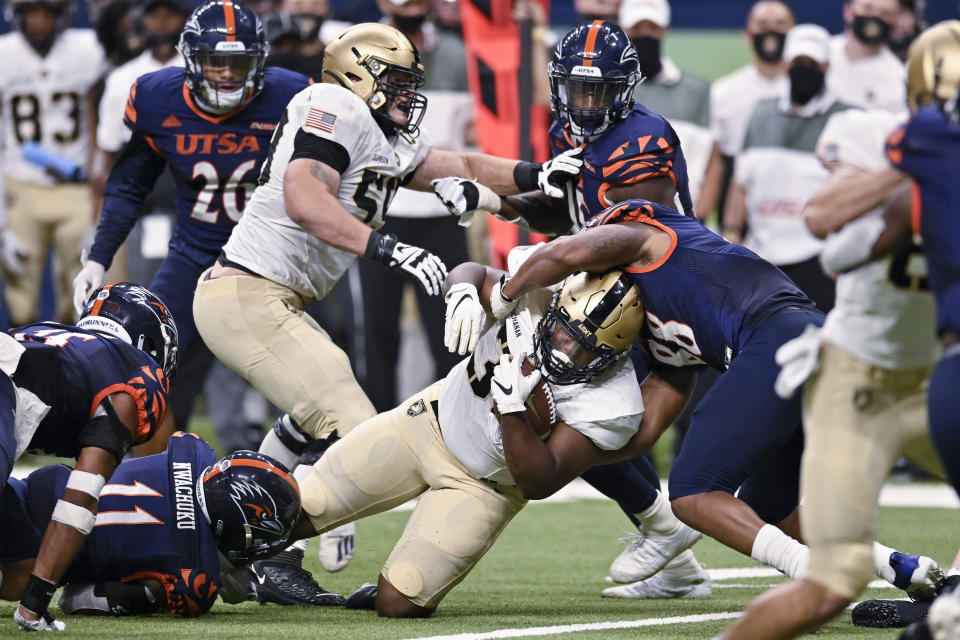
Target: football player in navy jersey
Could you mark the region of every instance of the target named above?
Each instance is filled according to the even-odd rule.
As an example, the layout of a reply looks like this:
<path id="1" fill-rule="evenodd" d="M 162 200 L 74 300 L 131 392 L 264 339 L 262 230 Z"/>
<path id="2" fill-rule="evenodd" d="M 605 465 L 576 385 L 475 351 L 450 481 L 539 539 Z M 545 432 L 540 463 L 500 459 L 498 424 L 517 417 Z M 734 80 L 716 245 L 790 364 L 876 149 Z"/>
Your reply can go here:
<path id="1" fill-rule="evenodd" d="M 146 443 L 157 433 L 169 435 L 173 430 L 166 404 L 170 378 L 177 364 L 177 329 L 169 312 L 159 299 L 143 287 L 126 283 L 115 283 L 101 288 L 92 296 L 77 326 L 43 323 L 24 326 L 0 335 L 0 488 L 5 487 L 14 462 L 25 450 L 75 458 L 77 463 L 44 524 L 45 530 L 33 567 L 10 586 L 23 592 L 21 603 L 14 616 L 19 627 L 29 630 L 63 628 L 46 610 L 56 586 L 94 524 L 100 490 L 131 446 Z M 0 533 L 0 550 L 4 553 L 22 543 L 12 520 L 4 517 Z M 0 575 L 0 589 L 6 594 L 9 582 Z M 148 446 L 140 452 L 152 453 Z"/>
<path id="2" fill-rule="evenodd" d="M 931 436 L 953 487 L 960 493 L 960 433 L 956 419 L 960 406 L 956 391 L 960 382 L 960 214 L 960 186 L 956 179 L 960 165 L 960 37 L 960 21 L 951 20 L 939 23 L 922 33 L 909 49 L 907 68 L 907 94 L 912 117 L 887 140 L 887 156 L 893 166 L 913 179 L 914 194 L 912 215 L 913 231 L 920 235 L 928 269 L 927 280 L 936 302 L 937 322 L 936 331 L 944 350 L 930 377 L 928 396 L 928 413 Z M 936 640 L 956 636 L 955 622 L 960 614 L 960 588 L 936 598 L 925 620 L 914 624 L 903 635 L 907 638 L 932 637 Z"/>
<path id="3" fill-rule="evenodd" d="M 211 0 L 196 9 L 187 22 L 178 46 L 185 60 L 185 68 L 169 68 L 141 76 L 131 89 L 123 121 L 133 132 L 109 176 L 94 244 L 75 283 L 74 303 L 79 313 L 91 291 L 102 284 L 105 269 L 143 211 L 144 200 L 167 164 L 174 176 L 177 216 L 167 256 L 150 287 L 168 306 L 178 324 L 181 352 L 187 349 L 196 335 L 191 307 L 194 285 L 202 271 L 211 266 L 241 215 L 255 184 L 275 127 L 292 97 L 312 82 L 308 77 L 276 67 L 264 68 L 268 48 L 259 19 L 247 6 L 231 0 Z"/>
<path id="4" fill-rule="evenodd" d="M 177 432 L 170 439 L 165 453 L 123 461 L 101 492 L 97 522 L 60 582 L 65 585 L 59 607 L 67 614 L 132 615 L 167 612 L 189 618 L 208 612 L 216 600 L 222 584 L 219 552 L 233 561 L 250 561 L 283 547 L 300 512 L 299 486 L 272 458 L 248 451 L 238 452 L 218 461 L 212 448 L 195 435 Z M 3 545 L 0 562 L 6 580 L 0 588 L 0 598 L 19 599 L 39 546 L 42 533 L 73 471 L 65 465 L 54 465 L 37 470 L 22 480 L 11 479 L 0 504 L 0 515 L 18 538 Z M 343 599 L 330 594 L 339 604 Z"/>
<path id="5" fill-rule="evenodd" d="M 549 68 L 554 120 L 549 131 L 554 162 L 578 164 L 579 178 L 566 185 L 538 192 L 501 198 L 478 182 L 450 177 L 433 182 L 437 195 L 455 216 L 481 209 L 534 230 L 553 235 L 575 232 L 609 205 L 630 198 L 645 198 L 693 216 L 685 161 L 678 136 L 663 117 L 634 102 L 634 89 L 641 80 L 637 52 L 620 26 L 597 20 L 572 28 L 557 44 Z M 677 522 L 659 493 L 659 478 L 649 459 L 642 458 L 590 469 L 583 479 L 619 504 L 632 522 L 645 530 L 611 565 L 611 577 L 618 582 L 632 582 L 648 578 L 699 538 L 698 534 Z M 566 213 L 557 210 L 557 203 L 566 202 Z"/>

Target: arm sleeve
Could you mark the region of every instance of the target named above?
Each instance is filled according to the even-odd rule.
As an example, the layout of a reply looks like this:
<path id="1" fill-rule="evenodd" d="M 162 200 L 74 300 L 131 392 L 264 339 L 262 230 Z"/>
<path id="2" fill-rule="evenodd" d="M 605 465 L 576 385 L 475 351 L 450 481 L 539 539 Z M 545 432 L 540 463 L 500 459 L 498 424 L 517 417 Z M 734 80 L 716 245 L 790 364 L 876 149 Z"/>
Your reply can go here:
<path id="1" fill-rule="evenodd" d="M 144 202 L 163 170 L 165 161 L 142 135 L 134 133 L 129 142 L 123 147 L 115 164 L 109 175 L 105 189 L 103 206 L 94 241 L 89 257 L 107 268 L 111 265 L 113 257 L 133 227 L 143 210 Z"/>
<path id="2" fill-rule="evenodd" d="M 218 587 L 208 574 L 200 570 L 184 568 L 176 577 L 171 586 L 167 588 L 168 609 L 171 613 L 185 617 L 196 617 L 210 610 L 217 598 Z"/>
<path id="3" fill-rule="evenodd" d="M 663 130 L 657 135 L 644 136 L 616 148 L 607 159 L 601 170 L 603 182 L 615 185 L 627 185 L 662 176 L 669 177 L 676 185 L 677 181 L 673 168 L 679 149 L 679 140 L 673 129 L 664 122 Z"/>

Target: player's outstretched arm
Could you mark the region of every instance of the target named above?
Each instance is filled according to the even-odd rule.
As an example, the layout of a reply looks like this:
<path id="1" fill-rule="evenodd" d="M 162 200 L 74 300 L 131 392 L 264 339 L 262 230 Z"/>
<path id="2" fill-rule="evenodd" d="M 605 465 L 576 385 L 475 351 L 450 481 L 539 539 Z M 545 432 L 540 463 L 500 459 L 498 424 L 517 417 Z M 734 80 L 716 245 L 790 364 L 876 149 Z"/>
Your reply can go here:
<path id="1" fill-rule="evenodd" d="M 114 393 L 98 407 L 93 417 L 79 434 L 78 441 L 80 451 L 75 468 L 69 476 L 64 493 L 55 506 L 50 524 L 46 529 L 34 567 L 20 604 L 13 614 L 19 628 L 33 630 L 63 630 L 63 623 L 53 619 L 48 610 L 49 604 L 57 585 L 95 524 L 98 500 L 101 490 L 129 448 L 139 425 L 138 409 L 133 399 L 125 393 Z"/>
<path id="2" fill-rule="evenodd" d="M 803 213 L 809 230 L 817 237 L 824 238 L 829 233 L 839 230 L 848 222 L 875 208 L 884 202 L 896 186 L 906 180 L 907 176 L 898 170 L 891 168 L 870 172 L 858 172 L 845 171 L 841 168 L 835 171 L 836 177 L 822 185 L 806 204 Z"/>
<path id="3" fill-rule="evenodd" d="M 608 224 L 589 229 L 573 236 L 563 237 L 541 246 L 524 262 L 515 275 L 504 284 L 498 293 L 506 300 L 514 300 L 522 294 L 537 288 L 556 284 L 576 271 L 603 272 L 612 268 L 639 263 L 654 262 L 659 258 L 659 247 L 648 247 L 653 228 L 643 224 Z"/>
<path id="4" fill-rule="evenodd" d="M 389 268 L 397 270 L 416 280 L 429 295 L 439 295 L 447 270 L 439 258 L 424 249 L 401 242 L 392 234 L 383 235 L 372 229 L 349 213 L 340 203 L 336 196 L 340 181 L 340 174 L 328 164 L 311 158 L 301 157 L 291 161 L 285 170 L 283 180 L 284 203 L 288 217 L 310 234 L 335 247 L 379 262 Z"/>

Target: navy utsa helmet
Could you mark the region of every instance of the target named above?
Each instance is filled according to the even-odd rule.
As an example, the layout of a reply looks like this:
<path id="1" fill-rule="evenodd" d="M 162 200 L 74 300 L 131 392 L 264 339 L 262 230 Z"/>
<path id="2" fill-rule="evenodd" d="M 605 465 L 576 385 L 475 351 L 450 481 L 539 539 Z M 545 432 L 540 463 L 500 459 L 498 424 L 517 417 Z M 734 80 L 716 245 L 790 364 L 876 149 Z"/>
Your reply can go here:
<path id="1" fill-rule="evenodd" d="M 597 20 L 574 27 L 558 42 L 548 67 L 552 94 L 551 103 L 554 116 L 568 128 L 572 139 L 579 144 L 592 141 L 627 117 L 634 103 L 633 92 L 640 80 L 638 55 L 630 40 L 618 26 L 609 22 Z"/>
<path id="2" fill-rule="evenodd" d="M 175 322 L 166 305 L 154 294 L 144 287 L 127 282 L 118 282 L 105 285 L 95 291 L 89 299 L 76 326 L 116 337 L 149 354 L 162 369 L 168 378 L 172 378 L 176 370 L 178 359 L 178 335 Z"/>
<path id="3" fill-rule="evenodd" d="M 298 519 L 301 505 L 298 485 L 281 464 L 268 456 L 256 452 L 243 450 L 229 455 L 203 471 L 199 481 L 198 500 L 215 536 L 219 550 L 233 563 L 246 563 L 283 549 L 289 542 L 288 538 Z"/>
<path id="4" fill-rule="evenodd" d="M 192 96 L 202 109 L 217 114 L 224 114 L 244 105 L 263 89 L 265 63 L 269 48 L 261 22 L 255 13 L 240 2 L 232 0 L 212 0 L 197 8 L 188 19 L 180 39 L 179 49 L 185 60 L 185 81 Z M 211 78 L 224 73 L 227 77 Z"/>
<path id="5" fill-rule="evenodd" d="M 643 301 L 628 275 L 618 269 L 602 274 L 576 273 L 568 277 L 560 291 L 555 294 L 549 308 L 539 322 L 534 339 L 534 362 L 549 382 L 561 385 L 587 382 L 608 369 L 631 348 L 643 325 L 645 317 Z M 557 343 L 567 345 L 558 348 Z"/>

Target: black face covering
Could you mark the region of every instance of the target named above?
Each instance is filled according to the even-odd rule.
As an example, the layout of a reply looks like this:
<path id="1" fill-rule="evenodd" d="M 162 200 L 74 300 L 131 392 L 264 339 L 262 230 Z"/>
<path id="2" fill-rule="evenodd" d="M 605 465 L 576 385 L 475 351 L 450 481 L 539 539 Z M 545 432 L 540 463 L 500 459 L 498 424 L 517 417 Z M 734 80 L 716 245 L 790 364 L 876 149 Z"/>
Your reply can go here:
<path id="1" fill-rule="evenodd" d="M 759 59 L 768 63 L 776 63 L 780 61 L 782 57 L 786 35 L 782 33 L 774 31 L 766 31 L 754 35 L 752 39 L 753 47 Z"/>
<path id="2" fill-rule="evenodd" d="M 662 69 L 661 52 L 660 54 L 661 41 L 655 38 L 648 36 L 642 36 L 631 40 L 637 52 L 639 59 L 639 69 L 642 75 L 647 78 L 654 78 L 659 74 Z"/>
<path id="3" fill-rule="evenodd" d="M 797 65 L 789 69 L 788 74 L 790 82 L 791 103 L 798 105 L 805 105 L 823 89 L 825 78 L 824 73 L 817 68 L 804 65 Z"/>
<path id="4" fill-rule="evenodd" d="M 909 33 L 895 37 L 890 37 L 888 40 L 888 46 L 896 55 L 902 59 L 905 59 L 907 51 L 910 45 L 916 37 L 918 33 Z"/>
<path id="5" fill-rule="evenodd" d="M 393 15 L 392 19 L 397 29 L 406 35 L 410 35 L 419 32 L 426 20 L 426 14 L 415 16 L 407 16 Z"/>
<path id="6" fill-rule="evenodd" d="M 313 14 L 298 14 L 293 16 L 294 22 L 297 26 L 299 30 L 301 38 L 303 42 L 310 42 L 317 39 L 323 22 L 323 17 Z"/>
<path id="7" fill-rule="evenodd" d="M 857 16 L 853 18 L 852 26 L 853 32 L 856 38 L 864 44 L 872 46 L 881 44 L 887 41 L 891 29 L 891 25 L 876 17 L 861 16 Z"/>
<path id="8" fill-rule="evenodd" d="M 146 47 L 156 51 L 164 55 L 169 55 L 175 49 L 179 42 L 180 36 L 180 32 L 175 32 L 170 34 L 152 33 L 145 34 L 145 41 Z"/>

